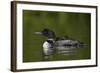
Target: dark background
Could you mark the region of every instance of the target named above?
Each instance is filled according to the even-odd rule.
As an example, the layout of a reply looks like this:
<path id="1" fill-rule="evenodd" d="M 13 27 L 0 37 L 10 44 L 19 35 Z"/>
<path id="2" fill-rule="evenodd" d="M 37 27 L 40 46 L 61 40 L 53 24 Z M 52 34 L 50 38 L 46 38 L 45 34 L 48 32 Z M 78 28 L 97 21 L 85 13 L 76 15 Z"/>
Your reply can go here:
<path id="1" fill-rule="evenodd" d="M 52 61 L 61 60 L 73 60 L 90 59 L 91 57 L 91 48 L 90 50 L 91 43 L 90 38 L 91 40 L 91 25 L 90 21 L 91 19 L 91 15 L 88 13 L 79 13 L 63 12 L 59 12 L 43 11 L 37 11 L 27 10 L 23 10 L 23 62 L 37 62 L 42 60 L 43 59 L 42 54 L 42 48 L 43 50 L 42 46 L 44 42 L 47 39 L 43 36 L 42 36 L 34 34 L 34 32 L 40 31 L 44 29 L 44 28 L 48 28 L 56 32 L 56 35 L 61 37 L 66 35 L 80 41 L 81 41 L 88 45 L 86 47 L 81 49 L 82 48 L 78 49 L 78 51 L 76 55 L 56 55 L 51 59 Z"/>

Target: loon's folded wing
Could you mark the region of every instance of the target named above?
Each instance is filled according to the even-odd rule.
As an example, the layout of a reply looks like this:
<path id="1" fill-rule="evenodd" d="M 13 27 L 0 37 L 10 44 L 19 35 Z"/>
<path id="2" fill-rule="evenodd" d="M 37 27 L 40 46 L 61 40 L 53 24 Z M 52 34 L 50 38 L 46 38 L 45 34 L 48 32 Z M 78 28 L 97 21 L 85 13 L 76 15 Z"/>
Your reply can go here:
<path id="1" fill-rule="evenodd" d="M 55 42 L 55 47 L 59 50 L 66 50 L 76 48 L 81 48 L 85 46 L 79 42 L 80 41 L 74 40 L 68 39 L 70 40 L 59 40 Z"/>

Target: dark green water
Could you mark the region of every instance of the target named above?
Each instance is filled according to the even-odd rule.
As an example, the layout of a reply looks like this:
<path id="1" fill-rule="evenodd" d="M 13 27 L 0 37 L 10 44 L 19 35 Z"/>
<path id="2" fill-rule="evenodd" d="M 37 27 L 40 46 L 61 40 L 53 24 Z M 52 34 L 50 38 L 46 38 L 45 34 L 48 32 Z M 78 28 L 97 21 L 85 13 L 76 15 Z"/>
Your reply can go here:
<path id="1" fill-rule="evenodd" d="M 91 15 L 88 13 L 74 13 L 62 12 L 58 12 L 42 11 L 35 11 L 27 10 L 23 10 L 23 62 L 37 62 L 42 60 L 43 59 L 42 55 L 42 51 L 43 47 L 42 49 L 43 42 L 47 39 L 43 36 L 42 36 L 34 34 L 34 32 L 39 31 L 40 31 L 45 28 L 48 28 L 56 32 L 56 35 L 61 37 L 66 35 L 80 41 L 81 41 L 88 45 L 86 47 L 82 49 L 78 49 L 78 51 L 76 55 L 68 55 L 70 56 L 64 55 L 53 55 L 55 56 L 51 59 L 52 61 L 57 60 L 73 60 L 90 59 L 91 57 L 90 53 L 91 54 L 90 50 L 91 52 L 91 46 L 90 48 L 91 44 L 90 45 L 91 41 L 91 33 L 90 35 L 91 31 L 91 27 L 90 29 L 91 25 L 90 21 Z"/>

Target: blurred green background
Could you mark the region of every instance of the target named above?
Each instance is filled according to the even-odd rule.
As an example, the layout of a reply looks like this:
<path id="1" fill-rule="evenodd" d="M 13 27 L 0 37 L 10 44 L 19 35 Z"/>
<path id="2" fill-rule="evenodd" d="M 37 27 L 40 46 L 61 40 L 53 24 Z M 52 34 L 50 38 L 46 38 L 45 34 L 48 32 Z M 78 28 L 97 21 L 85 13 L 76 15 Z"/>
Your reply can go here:
<path id="1" fill-rule="evenodd" d="M 90 50 L 91 43 L 90 45 L 91 41 L 91 35 L 90 37 L 91 33 L 91 15 L 88 13 L 79 13 L 63 12 L 59 12 L 45 11 L 41 11 L 27 10 L 23 10 L 23 62 L 35 62 L 42 61 L 43 58 L 42 53 L 42 48 L 43 50 L 42 46 L 44 42 L 47 39 L 43 36 L 34 34 L 34 32 L 40 31 L 44 29 L 44 28 L 48 28 L 54 31 L 55 33 L 56 31 L 56 35 L 61 37 L 67 35 L 68 35 L 68 36 L 80 41 L 81 41 L 88 45 L 86 47 L 82 49 L 78 49 L 78 51 L 76 55 L 54 55 L 54 56 L 51 60 L 51 61 L 66 60 L 73 60 L 90 59 L 91 57 L 91 51 L 90 53 L 91 49 Z"/>

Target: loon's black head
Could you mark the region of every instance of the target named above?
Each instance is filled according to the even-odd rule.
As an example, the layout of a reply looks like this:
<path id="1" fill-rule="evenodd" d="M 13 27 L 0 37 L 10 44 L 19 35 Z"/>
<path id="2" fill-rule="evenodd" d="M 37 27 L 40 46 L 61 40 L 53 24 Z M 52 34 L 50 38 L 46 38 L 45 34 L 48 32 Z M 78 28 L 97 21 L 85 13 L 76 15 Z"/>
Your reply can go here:
<path id="1" fill-rule="evenodd" d="M 49 38 L 55 38 L 55 33 L 51 30 L 47 28 L 44 29 L 40 32 L 35 32 L 35 34 L 39 34 Z"/>

